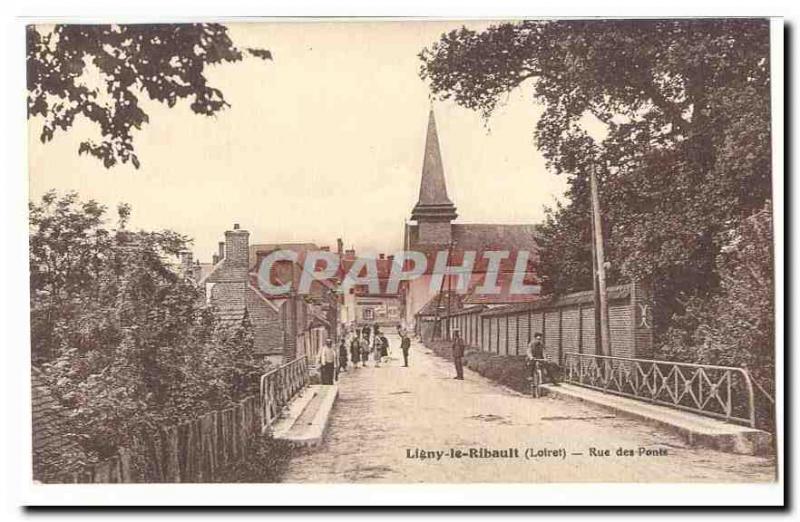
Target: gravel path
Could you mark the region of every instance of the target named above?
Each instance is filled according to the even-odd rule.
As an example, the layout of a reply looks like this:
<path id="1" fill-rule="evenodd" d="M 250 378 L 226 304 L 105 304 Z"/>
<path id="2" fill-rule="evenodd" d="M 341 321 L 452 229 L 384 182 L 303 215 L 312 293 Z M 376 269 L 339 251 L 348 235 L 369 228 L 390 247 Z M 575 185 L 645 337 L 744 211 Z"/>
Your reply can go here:
<path id="1" fill-rule="evenodd" d="M 451 364 L 416 342 L 412 344 L 410 368 L 403 368 L 397 340 L 391 338 L 395 359 L 385 366 L 352 369 L 340 378 L 340 391 L 325 440 L 320 447 L 294 456 L 283 482 L 373 482 L 394 483 L 437 482 L 758 482 L 774 480 L 774 459 L 739 455 L 687 447 L 680 438 L 666 431 L 586 404 L 551 398 L 532 399 L 495 384 L 465 368 L 465 381 L 454 380 Z M 632 451 L 634 456 L 616 455 L 618 451 Z"/>

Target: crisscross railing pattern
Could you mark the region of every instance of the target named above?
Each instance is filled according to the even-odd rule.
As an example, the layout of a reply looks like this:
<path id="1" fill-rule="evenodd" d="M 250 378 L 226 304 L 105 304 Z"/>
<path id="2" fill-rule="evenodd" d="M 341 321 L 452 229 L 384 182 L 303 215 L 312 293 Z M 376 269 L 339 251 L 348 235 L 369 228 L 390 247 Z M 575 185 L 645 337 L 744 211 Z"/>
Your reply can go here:
<path id="1" fill-rule="evenodd" d="M 283 408 L 308 382 L 308 374 L 307 359 L 304 355 L 292 361 L 272 370 L 261 376 L 260 383 L 260 402 L 262 429 L 270 425 L 278 416 Z"/>
<path id="2" fill-rule="evenodd" d="M 566 353 L 564 361 L 565 366 L 564 381 L 609 393 L 631 397 L 751 426 L 755 425 L 753 386 L 748 372 L 743 368 L 607 356 L 573 353 Z"/>

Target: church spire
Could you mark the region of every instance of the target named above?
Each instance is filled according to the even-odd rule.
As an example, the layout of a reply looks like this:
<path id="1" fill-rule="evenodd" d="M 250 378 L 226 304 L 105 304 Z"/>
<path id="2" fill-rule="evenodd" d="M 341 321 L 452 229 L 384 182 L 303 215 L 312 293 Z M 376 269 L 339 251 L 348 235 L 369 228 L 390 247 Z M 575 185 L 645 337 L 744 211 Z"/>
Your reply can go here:
<path id="1" fill-rule="evenodd" d="M 413 210 L 411 219 L 418 221 L 451 221 L 457 217 L 456 208 L 448 197 L 445 181 L 433 108 L 431 107 L 428 124 L 419 197 L 418 201 Z"/>

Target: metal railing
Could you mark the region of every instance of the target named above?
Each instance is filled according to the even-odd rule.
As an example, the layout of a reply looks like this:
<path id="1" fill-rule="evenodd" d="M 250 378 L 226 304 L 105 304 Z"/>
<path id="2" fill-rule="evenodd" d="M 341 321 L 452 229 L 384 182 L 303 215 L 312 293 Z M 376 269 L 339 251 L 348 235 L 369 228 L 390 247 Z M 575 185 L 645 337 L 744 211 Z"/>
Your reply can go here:
<path id="1" fill-rule="evenodd" d="M 640 399 L 737 423 L 755 426 L 755 412 L 753 386 L 749 373 L 743 368 L 586 354 L 566 353 L 564 357 L 564 381 L 609 393 Z"/>
<path id="2" fill-rule="evenodd" d="M 260 405 L 262 429 L 271 425 L 281 412 L 283 408 L 308 383 L 308 365 L 306 356 L 301 356 L 270 371 L 260 377 Z"/>

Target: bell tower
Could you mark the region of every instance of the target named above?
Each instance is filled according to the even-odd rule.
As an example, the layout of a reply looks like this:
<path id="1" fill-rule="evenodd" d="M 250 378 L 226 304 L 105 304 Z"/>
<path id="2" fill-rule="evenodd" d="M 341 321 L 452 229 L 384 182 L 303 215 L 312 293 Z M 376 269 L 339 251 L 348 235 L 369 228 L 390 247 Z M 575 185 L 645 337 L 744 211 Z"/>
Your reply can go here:
<path id="1" fill-rule="evenodd" d="M 421 181 L 418 201 L 412 210 L 411 219 L 418 223 L 418 236 L 417 240 L 419 244 L 442 245 L 449 245 L 452 239 L 451 222 L 457 217 L 456 208 L 452 201 L 448 198 L 433 108 L 431 108 L 429 116 Z"/>

